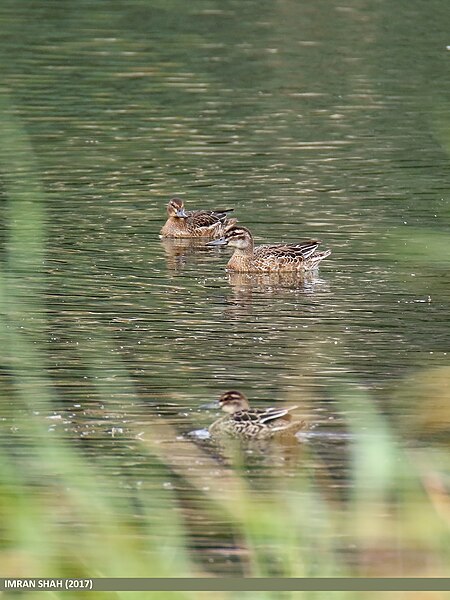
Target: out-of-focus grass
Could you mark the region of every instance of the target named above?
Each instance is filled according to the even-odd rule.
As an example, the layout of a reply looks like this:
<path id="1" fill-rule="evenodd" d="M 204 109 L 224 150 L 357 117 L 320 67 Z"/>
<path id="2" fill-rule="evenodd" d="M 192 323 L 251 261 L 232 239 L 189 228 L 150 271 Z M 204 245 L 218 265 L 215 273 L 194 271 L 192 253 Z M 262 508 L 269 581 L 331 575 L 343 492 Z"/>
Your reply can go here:
<path id="1" fill-rule="evenodd" d="M 262 494 L 234 469 L 224 466 L 192 443 L 189 456 L 170 425 L 143 428 L 141 424 L 135 434 L 146 433 L 139 447 L 158 494 L 144 488 L 116 494 L 118 482 L 105 466 L 110 457 L 89 458 L 70 433 L 50 433 L 46 415 L 51 414 L 56 395 L 46 366 L 46 322 L 44 266 L 46 231 L 44 199 L 32 151 L 14 113 L 3 98 L 3 117 L 0 121 L 1 168 L 7 205 L 5 228 L 6 234 L 1 277 L 1 310 L 0 333 L 3 349 L 4 372 L 0 410 L 3 449 L 0 458 L 0 576 L 81 577 L 135 576 L 174 577 L 210 574 L 192 551 L 188 511 L 183 510 L 183 499 L 165 483 L 173 477 L 183 481 L 202 501 L 203 519 L 206 524 L 211 513 L 222 515 L 238 551 L 236 571 L 248 576 L 304 577 L 308 576 L 421 575 L 449 576 L 449 518 L 448 468 L 441 448 L 416 447 L 406 452 L 388 423 L 362 391 L 350 384 L 335 391 L 351 432 L 348 498 L 339 498 L 315 481 L 313 469 L 299 470 L 297 477 L 274 476 L 273 491 Z M 108 394 L 119 381 L 131 399 L 134 393 L 125 368 L 111 355 L 108 338 L 97 332 L 92 342 L 97 358 L 90 366 L 90 377 L 100 391 L 108 411 Z M 164 594 L 164 598 L 197 598 L 203 594 L 181 593 Z M 245 598 L 279 598 L 279 594 L 247 593 Z M 447 379 L 435 393 L 448 394 Z M 353 594 L 341 594 L 334 597 L 353 598 Z M 286 593 L 283 598 L 296 597 Z"/>
<path id="2" fill-rule="evenodd" d="M 51 403 L 56 395 L 47 374 L 45 344 L 47 323 L 44 299 L 45 281 L 44 268 L 46 229 L 44 195 L 39 184 L 34 156 L 26 135 L 7 100 L 4 96 L 2 102 L 0 166 L 7 205 L 6 210 L 4 257 L 1 278 L 1 309 L 0 334 L 3 350 L 2 402 L 0 408 L 3 447 L 0 459 L 0 512 L 1 516 L 0 571 L 2 576 L 97 576 L 127 574 L 138 576 L 169 576 L 193 573 L 172 492 L 164 489 L 162 480 L 157 506 L 150 497 L 140 505 L 139 521 L 135 516 L 136 509 L 129 500 L 111 499 L 111 482 L 106 480 L 99 465 L 94 465 L 63 436 L 50 435 L 46 416 L 51 413 Z"/>

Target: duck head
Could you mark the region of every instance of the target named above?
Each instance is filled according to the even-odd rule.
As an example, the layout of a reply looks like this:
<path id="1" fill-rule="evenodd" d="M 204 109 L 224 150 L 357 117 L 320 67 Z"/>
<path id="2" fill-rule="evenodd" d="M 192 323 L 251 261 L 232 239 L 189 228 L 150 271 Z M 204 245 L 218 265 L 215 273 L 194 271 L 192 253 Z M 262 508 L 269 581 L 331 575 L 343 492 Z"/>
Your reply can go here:
<path id="1" fill-rule="evenodd" d="M 227 413 L 232 414 L 241 411 L 249 409 L 249 404 L 247 399 L 241 392 L 233 390 L 224 393 L 219 399 L 219 405 L 222 410 Z"/>
<path id="2" fill-rule="evenodd" d="M 211 246 L 217 246 L 228 245 L 241 250 L 245 250 L 253 247 L 253 239 L 251 233 L 247 228 L 240 226 L 236 226 L 235 223 L 231 223 L 229 227 L 225 231 L 223 237 L 205 244 Z"/>
<path id="3" fill-rule="evenodd" d="M 188 216 L 184 209 L 184 203 L 182 199 L 176 198 L 172 198 L 169 202 L 167 206 L 167 212 L 169 217 L 185 218 Z"/>

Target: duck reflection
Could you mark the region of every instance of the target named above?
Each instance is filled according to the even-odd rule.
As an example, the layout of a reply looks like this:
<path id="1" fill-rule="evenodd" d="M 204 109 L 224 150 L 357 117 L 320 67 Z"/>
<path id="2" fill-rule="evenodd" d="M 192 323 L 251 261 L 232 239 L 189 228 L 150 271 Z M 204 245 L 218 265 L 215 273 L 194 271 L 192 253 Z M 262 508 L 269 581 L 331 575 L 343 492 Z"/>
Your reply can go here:
<path id="1" fill-rule="evenodd" d="M 313 291 L 316 286 L 320 284 L 325 284 L 324 280 L 320 279 L 317 272 L 311 271 L 298 274 L 297 272 L 269 273 L 263 273 L 259 274 L 251 273 L 244 273 L 228 272 L 228 279 L 229 283 L 236 292 L 252 290 L 270 292 L 276 292 L 282 289 L 288 289 L 308 291 Z"/>
<path id="2" fill-rule="evenodd" d="M 264 468 L 265 486 L 272 477 L 291 475 L 297 472 L 299 467 L 308 456 L 305 452 L 305 446 L 300 439 L 288 438 L 257 440 L 240 440 L 229 438 L 215 438 L 209 442 L 211 446 L 221 459 L 224 465 L 244 468 L 251 479 L 251 472 L 254 472 L 256 484 L 261 476 L 261 469 Z M 266 471 L 267 467 L 276 470 L 272 473 Z"/>
<path id="3" fill-rule="evenodd" d="M 205 245 L 205 241 L 197 238 L 186 239 L 174 238 L 165 238 L 160 240 L 165 251 L 168 270 L 177 273 L 181 272 L 183 268 L 187 263 L 192 255 L 197 254 L 200 252 L 208 252 L 208 249 Z"/>
<path id="4" fill-rule="evenodd" d="M 279 297 L 286 294 L 300 294 L 303 296 L 311 296 L 319 292 L 329 291 L 328 285 L 324 280 L 319 277 L 317 272 L 304 272 L 299 274 L 295 272 L 254 274 L 255 273 L 244 273 L 228 272 L 228 281 L 233 293 L 233 297 L 229 299 L 231 306 L 227 312 L 233 313 L 233 308 L 249 311 L 252 307 L 254 299 L 269 296 L 275 296 Z"/>

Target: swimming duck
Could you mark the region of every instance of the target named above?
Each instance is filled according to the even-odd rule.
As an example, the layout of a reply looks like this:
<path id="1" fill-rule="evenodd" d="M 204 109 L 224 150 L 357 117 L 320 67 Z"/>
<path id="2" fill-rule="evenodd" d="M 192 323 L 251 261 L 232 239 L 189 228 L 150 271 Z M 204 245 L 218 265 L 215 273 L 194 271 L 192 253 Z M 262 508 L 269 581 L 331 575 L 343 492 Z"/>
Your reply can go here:
<path id="1" fill-rule="evenodd" d="M 212 436 L 227 436 L 249 440 L 251 439 L 260 440 L 278 437 L 292 436 L 301 429 L 305 427 L 305 421 L 293 420 L 289 413 L 298 407 L 255 409 L 250 408 L 247 398 L 240 391 L 227 391 L 219 399 L 220 408 L 227 414 L 217 420 L 209 427 L 209 431 Z"/>
<path id="2" fill-rule="evenodd" d="M 183 200 L 176 198 L 172 198 L 167 205 L 167 210 L 168 218 L 165 224 L 160 231 L 160 237 L 165 238 L 187 238 L 204 237 L 215 238 L 223 236 L 225 231 L 225 226 L 237 223 L 237 219 L 228 219 L 228 213 L 235 209 L 230 209 L 214 211 L 201 210 L 185 211 Z"/>
<path id="3" fill-rule="evenodd" d="M 311 271 L 317 269 L 320 262 L 331 254 L 330 250 L 316 253 L 320 240 L 308 240 L 291 244 L 279 244 L 255 246 L 251 232 L 245 227 L 230 224 L 225 230 L 224 235 L 220 238 L 210 242 L 206 245 L 228 245 L 234 247 L 235 251 L 227 265 L 227 270 L 238 272 L 264 273 L 277 272 Z"/>

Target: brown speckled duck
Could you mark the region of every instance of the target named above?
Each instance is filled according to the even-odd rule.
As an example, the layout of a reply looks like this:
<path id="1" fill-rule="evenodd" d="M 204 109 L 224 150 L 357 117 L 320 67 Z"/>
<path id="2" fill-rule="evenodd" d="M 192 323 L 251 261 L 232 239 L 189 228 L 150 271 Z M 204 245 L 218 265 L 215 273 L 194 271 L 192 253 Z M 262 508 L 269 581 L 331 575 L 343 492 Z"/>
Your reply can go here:
<path id="1" fill-rule="evenodd" d="M 250 408 L 247 398 L 240 391 L 228 391 L 221 396 L 219 400 L 220 407 L 227 414 L 214 422 L 209 428 L 210 435 L 214 437 L 226 436 L 250 440 L 264 440 L 272 438 L 291 437 L 305 426 L 305 422 L 292 419 L 291 411 L 298 407 L 293 406 L 286 408 L 274 408 L 258 409 Z"/>
<path id="2" fill-rule="evenodd" d="M 228 245 L 234 247 L 235 251 L 227 265 L 227 270 L 238 272 L 259 273 L 312 271 L 317 269 L 320 262 L 331 254 L 330 250 L 316 253 L 320 240 L 308 240 L 291 244 L 279 244 L 255 246 L 251 232 L 247 228 L 230 224 L 225 231 L 223 237 L 208 243 L 207 245 Z"/>
<path id="3" fill-rule="evenodd" d="M 168 219 L 160 232 L 160 237 L 165 238 L 193 238 L 200 237 L 217 238 L 224 235 L 226 226 L 230 226 L 237 223 L 237 219 L 228 219 L 228 213 L 235 209 L 230 209 L 214 211 L 201 210 L 185 211 L 183 199 L 174 198 L 169 201 L 167 208 Z"/>

